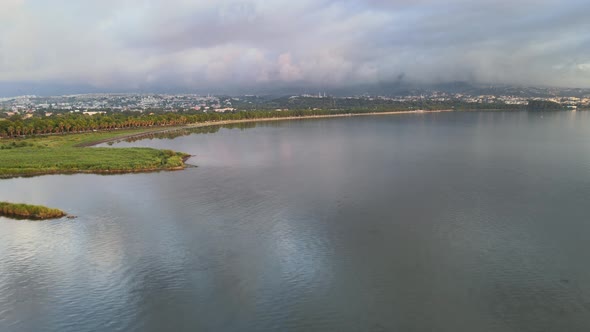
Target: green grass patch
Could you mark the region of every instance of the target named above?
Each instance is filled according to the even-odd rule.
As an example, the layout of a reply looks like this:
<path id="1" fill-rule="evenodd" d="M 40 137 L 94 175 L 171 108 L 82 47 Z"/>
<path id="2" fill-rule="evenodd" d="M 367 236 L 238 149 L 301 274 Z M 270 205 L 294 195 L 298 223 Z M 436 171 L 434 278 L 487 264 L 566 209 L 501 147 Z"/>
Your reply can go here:
<path id="1" fill-rule="evenodd" d="M 0 150 L 0 177 L 7 177 L 23 175 L 30 175 L 60 173 L 74 173 L 78 172 L 99 173 L 144 171 L 182 167 L 185 154 L 169 151 L 145 148 L 52 148 L 27 147 L 15 149 Z"/>
<path id="2" fill-rule="evenodd" d="M 60 210 L 37 205 L 19 204 L 4 202 L 0 202 L 0 216 L 19 219 L 26 219 L 41 220 L 59 218 L 63 217 L 67 214 Z"/>
<path id="3" fill-rule="evenodd" d="M 107 139 L 142 132 L 141 130 L 126 130 L 128 131 L 106 132 L 36 137 L 24 139 L 12 139 L 0 140 L 0 177 L 29 176 L 47 174 L 72 173 L 116 173 L 150 171 L 184 168 L 184 159 L 189 155 L 172 151 L 147 148 L 84 148 L 76 146 Z"/>

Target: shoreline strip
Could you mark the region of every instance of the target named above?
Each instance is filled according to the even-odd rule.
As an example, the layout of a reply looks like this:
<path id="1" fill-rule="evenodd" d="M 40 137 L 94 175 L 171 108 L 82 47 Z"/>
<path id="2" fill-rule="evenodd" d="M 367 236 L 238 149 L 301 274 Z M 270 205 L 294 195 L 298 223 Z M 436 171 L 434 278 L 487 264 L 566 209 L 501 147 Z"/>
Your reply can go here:
<path id="1" fill-rule="evenodd" d="M 250 119 L 232 120 L 228 120 L 208 122 L 200 122 L 172 128 L 168 128 L 160 130 L 154 130 L 128 135 L 114 137 L 93 142 L 90 142 L 78 145 L 78 147 L 89 147 L 111 142 L 114 142 L 131 138 L 139 138 L 146 135 L 164 133 L 186 129 L 207 127 L 212 126 L 220 126 L 233 124 L 259 122 L 283 121 L 292 120 L 320 119 L 325 118 L 337 118 L 363 116 L 384 115 L 415 114 L 451 112 L 456 111 L 451 109 L 446 110 L 423 110 L 401 111 L 374 112 L 364 113 L 351 113 L 339 114 L 317 115 L 301 116 L 281 117 Z"/>

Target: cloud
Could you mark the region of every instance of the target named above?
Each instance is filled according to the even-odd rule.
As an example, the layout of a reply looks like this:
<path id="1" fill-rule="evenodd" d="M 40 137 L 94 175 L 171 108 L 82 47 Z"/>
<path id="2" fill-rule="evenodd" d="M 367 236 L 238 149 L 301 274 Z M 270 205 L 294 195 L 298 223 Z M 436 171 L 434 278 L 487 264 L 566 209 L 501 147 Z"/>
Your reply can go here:
<path id="1" fill-rule="evenodd" d="M 590 2 L 578 0 L 467 1 L 403 0 L 396 1 L 374 0 L 302 0 L 298 1 L 228 0 L 178 0 L 156 1 L 124 0 L 80 1 L 4 0 L 0 2 L 0 83 L 25 82 L 87 85 L 106 90 L 132 90 L 144 87 L 155 89 L 172 86 L 188 89 L 216 89 L 230 86 L 237 91 L 262 90 L 269 86 L 303 86 L 328 88 L 394 82 L 400 80 L 421 83 L 434 83 L 461 80 L 489 83 L 590 87 L 590 33 L 590 22 L 587 18 Z"/>

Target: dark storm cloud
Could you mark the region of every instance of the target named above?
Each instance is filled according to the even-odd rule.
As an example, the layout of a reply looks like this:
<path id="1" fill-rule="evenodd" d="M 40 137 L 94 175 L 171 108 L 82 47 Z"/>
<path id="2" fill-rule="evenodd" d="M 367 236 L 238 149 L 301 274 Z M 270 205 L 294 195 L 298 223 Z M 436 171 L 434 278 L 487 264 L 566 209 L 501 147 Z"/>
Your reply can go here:
<path id="1" fill-rule="evenodd" d="M 590 87 L 590 4 L 586 1 L 524 0 L 520 1 L 414 0 L 387 1 L 381 0 L 353 1 L 309 0 L 295 1 L 200 1 L 178 0 L 156 1 L 125 0 L 81 1 L 1 0 L 0 5 L 0 81 L 6 84 L 13 82 L 38 82 L 88 85 L 104 90 L 149 88 L 210 89 L 231 88 L 237 91 L 263 89 L 273 86 L 339 87 L 401 81 L 432 83 L 466 80 L 485 83 L 502 83 Z"/>

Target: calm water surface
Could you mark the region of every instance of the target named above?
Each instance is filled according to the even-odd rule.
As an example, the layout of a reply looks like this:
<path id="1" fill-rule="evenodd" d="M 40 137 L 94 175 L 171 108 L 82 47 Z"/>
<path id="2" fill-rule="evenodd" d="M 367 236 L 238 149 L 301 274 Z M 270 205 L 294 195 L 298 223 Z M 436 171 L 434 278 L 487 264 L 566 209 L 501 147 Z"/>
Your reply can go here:
<path id="1" fill-rule="evenodd" d="M 219 129 L 216 133 L 118 143 L 113 147 L 140 146 L 175 149 L 197 155 L 189 161 L 199 166 L 184 171 L 112 176 L 78 175 L 0 180 L 0 199 L 55 206 L 80 217 L 76 219 L 41 222 L 16 221 L 0 218 L 0 331 L 403 331 L 590 331 L 590 113 L 520 113 L 455 113 L 366 117 L 262 123 L 247 129 Z"/>

